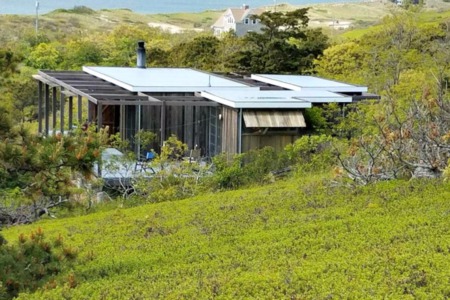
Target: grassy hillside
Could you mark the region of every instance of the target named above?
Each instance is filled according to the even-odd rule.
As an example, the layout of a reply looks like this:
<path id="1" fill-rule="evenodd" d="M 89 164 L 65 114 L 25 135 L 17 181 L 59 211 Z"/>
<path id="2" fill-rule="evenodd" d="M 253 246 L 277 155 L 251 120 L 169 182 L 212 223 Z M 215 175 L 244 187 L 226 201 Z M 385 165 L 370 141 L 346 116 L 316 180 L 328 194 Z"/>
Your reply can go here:
<path id="1" fill-rule="evenodd" d="M 115 25 L 124 24 L 164 24 L 182 28 L 209 31 L 210 27 L 217 19 L 222 11 L 207 11 L 196 13 L 179 13 L 144 15 L 136 13 L 126 9 L 93 11 L 89 9 L 67 10 L 60 9 L 40 16 L 40 29 L 51 37 L 56 34 L 63 35 L 79 34 L 85 32 L 103 32 L 113 29 Z M 370 2 L 334 3 L 307 5 L 310 9 L 309 15 L 311 27 L 324 27 L 331 36 L 342 33 L 342 30 L 332 30 L 329 25 L 338 20 L 341 24 L 348 24 L 352 28 L 365 28 L 376 23 L 383 17 L 402 8 L 395 5 L 388 1 Z M 23 36 L 34 34 L 35 16 L 0 15 L 0 42 L 10 41 Z M 450 4 L 439 0 L 426 1 L 424 20 L 430 22 L 446 16 L 450 10 Z M 295 6 L 287 4 L 279 4 L 276 10 L 287 11 L 306 6 Z M 344 36 L 357 37 L 364 33 L 364 30 L 351 31 Z M 273 9 L 269 5 L 267 9 Z"/>
<path id="2" fill-rule="evenodd" d="M 450 209 L 450 192 L 448 184 L 427 181 L 415 182 L 391 181 L 372 186 L 352 189 L 331 187 L 327 178 L 304 177 L 261 187 L 207 195 L 178 202 L 169 202 L 128 209 L 119 208 L 109 211 L 76 218 L 43 221 L 36 225 L 12 228 L 2 232 L 12 242 L 20 235 L 40 226 L 48 236 L 55 237 L 61 233 L 65 238 L 65 243 L 77 248 L 79 252 L 77 265 L 72 269 L 77 285 L 68 284 L 69 272 L 60 275 L 58 288 L 23 296 L 19 299 L 241 299 L 413 299 L 442 299 L 450 296 L 450 228 L 448 224 Z"/>

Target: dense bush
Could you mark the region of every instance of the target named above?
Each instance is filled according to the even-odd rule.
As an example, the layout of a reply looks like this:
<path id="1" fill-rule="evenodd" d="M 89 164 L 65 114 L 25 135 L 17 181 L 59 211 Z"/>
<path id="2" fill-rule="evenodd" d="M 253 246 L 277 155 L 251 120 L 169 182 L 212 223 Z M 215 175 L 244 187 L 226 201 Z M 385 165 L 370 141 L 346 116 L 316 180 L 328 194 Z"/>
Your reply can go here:
<path id="1" fill-rule="evenodd" d="M 215 169 L 213 179 L 211 182 L 216 188 L 227 189 L 236 188 L 251 184 L 260 184 L 270 179 L 270 172 L 284 168 L 288 166 L 288 160 L 284 153 L 275 151 L 271 146 L 256 150 L 252 150 L 242 154 L 234 155 L 230 160 L 229 155 L 225 154 L 219 155 L 213 158 L 213 162 Z"/>
<path id="2" fill-rule="evenodd" d="M 54 278 L 63 268 L 64 264 L 76 258 L 76 250 L 64 246 L 62 237 L 60 235 L 51 242 L 45 239 L 43 232 L 39 227 L 28 236 L 21 234 L 17 245 L 8 246 L 0 235 L 0 299 L 11 299 L 17 296 L 21 292 L 33 291 L 51 281 L 54 281 L 50 286 L 55 285 Z"/>

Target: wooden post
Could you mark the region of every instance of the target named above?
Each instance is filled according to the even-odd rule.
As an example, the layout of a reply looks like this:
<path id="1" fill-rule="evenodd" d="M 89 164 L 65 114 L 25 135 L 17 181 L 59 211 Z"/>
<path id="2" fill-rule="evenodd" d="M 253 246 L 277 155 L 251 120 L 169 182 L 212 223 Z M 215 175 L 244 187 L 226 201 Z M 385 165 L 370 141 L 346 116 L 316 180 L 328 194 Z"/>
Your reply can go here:
<path id="1" fill-rule="evenodd" d="M 97 104 L 97 132 L 98 130 L 99 132 L 103 125 L 103 106 L 99 101 Z"/>
<path id="2" fill-rule="evenodd" d="M 126 134 L 125 129 L 126 131 L 125 124 L 125 107 L 124 105 L 120 105 L 120 117 L 119 126 L 120 136 L 123 141 L 126 137 Z M 122 99 L 121 101 L 123 101 Z"/>
<path id="3" fill-rule="evenodd" d="M 57 114 L 56 106 L 57 100 L 57 89 L 58 88 L 54 87 L 52 89 L 52 124 L 53 134 L 55 134 Z"/>
<path id="4" fill-rule="evenodd" d="M 69 101 L 68 120 L 68 130 L 71 131 L 73 127 L 73 96 L 69 96 Z"/>
<path id="5" fill-rule="evenodd" d="M 166 104 L 164 100 L 162 101 L 161 112 L 161 147 L 162 147 L 166 138 L 165 136 L 166 130 Z"/>
<path id="6" fill-rule="evenodd" d="M 83 123 L 82 106 L 82 96 L 78 95 L 78 123 L 80 127 L 81 127 Z"/>
<path id="7" fill-rule="evenodd" d="M 60 95 L 60 130 L 61 134 L 64 134 L 64 122 L 65 104 L 65 96 L 63 93 L 63 89 L 61 86 Z"/>
<path id="8" fill-rule="evenodd" d="M 240 110 L 239 108 L 238 119 L 238 146 L 237 153 L 242 153 L 242 128 L 243 116 L 243 112 L 242 107 Z"/>
<path id="9" fill-rule="evenodd" d="M 42 110 L 43 94 L 42 96 L 43 90 L 43 83 L 40 81 L 38 81 L 38 133 L 42 133 Z"/>
<path id="10" fill-rule="evenodd" d="M 94 114 L 94 109 L 93 105 L 95 105 L 90 101 L 88 99 L 88 121 L 90 124 L 93 120 Z"/>
<path id="11" fill-rule="evenodd" d="M 45 124 L 45 135 L 48 136 L 49 132 L 49 112 L 50 114 L 49 105 L 50 107 L 49 94 L 50 90 L 49 89 L 49 85 L 47 84 L 45 84 L 45 91 L 44 89 L 45 96 L 44 94 L 45 102 L 44 112 Z"/>

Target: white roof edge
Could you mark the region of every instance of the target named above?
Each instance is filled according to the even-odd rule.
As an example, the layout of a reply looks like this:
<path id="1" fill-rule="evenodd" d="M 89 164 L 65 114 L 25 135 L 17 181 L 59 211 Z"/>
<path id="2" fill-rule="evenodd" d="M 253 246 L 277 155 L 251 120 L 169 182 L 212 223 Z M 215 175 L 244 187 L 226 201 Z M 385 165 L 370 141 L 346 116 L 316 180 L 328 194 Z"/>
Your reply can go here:
<path id="1" fill-rule="evenodd" d="M 110 77 L 110 76 L 103 74 L 94 70 L 90 67 L 83 66 L 82 69 L 85 72 L 92 75 L 109 82 L 128 90 L 132 92 L 139 92 L 132 88 L 134 87 L 123 82 Z M 106 67 L 101 67 L 104 68 Z"/>
<path id="2" fill-rule="evenodd" d="M 251 74 L 251 79 L 270 84 L 281 87 L 296 91 L 300 91 L 301 89 L 301 87 L 294 85 L 288 83 L 282 82 L 278 80 L 271 79 L 264 76 L 253 74 Z"/>
<path id="3" fill-rule="evenodd" d="M 199 94 L 203 97 L 216 102 L 233 108 L 239 108 L 237 107 L 236 107 L 236 103 L 234 102 L 223 98 L 215 95 L 211 93 L 208 91 L 203 91 Z"/>
<path id="4" fill-rule="evenodd" d="M 263 82 L 269 84 L 293 90 L 311 89 L 312 90 L 317 89 L 326 90 L 332 92 L 367 92 L 368 90 L 367 86 L 355 85 L 338 81 L 330 79 L 322 78 L 314 76 L 310 76 L 320 79 L 334 82 L 342 84 L 346 86 L 336 87 L 326 87 L 328 86 L 320 87 L 302 87 L 298 85 L 285 82 L 276 79 L 272 79 L 265 76 L 265 74 L 252 74 L 251 79 Z"/>
<path id="5" fill-rule="evenodd" d="M 294 99 L 294 101 L 288 101 L 284 102 L 282 107 L 279 107 L 281 103 L 277 102 L 270 102 L 260 103 L 252 101 L 241 101 L 237 103 L 231 100 L 215 95 L 209 91 L 204 91 L 199 94 L 203 97 L 221 104 L 234 108 L 259 108 L 263 109 L 270 108 L 279 108 L 277 109 L 292 108 L 298 109 L 305 108 L 312 108 L 312 103 L 306 100 L 302 99 Z"/>

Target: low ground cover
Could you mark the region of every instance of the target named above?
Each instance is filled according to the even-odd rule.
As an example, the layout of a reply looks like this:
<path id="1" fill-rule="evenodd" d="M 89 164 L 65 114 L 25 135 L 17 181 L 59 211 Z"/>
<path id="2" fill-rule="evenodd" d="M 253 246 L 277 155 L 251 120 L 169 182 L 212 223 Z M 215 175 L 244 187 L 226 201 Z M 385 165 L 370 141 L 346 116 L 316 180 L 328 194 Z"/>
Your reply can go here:
<path id="1" fill-rule="evenodd" d="M 450 231 L 447 220 L 450 210 L 448 184 L 437 181 L 388 181 L 365 187 L 333 187 L 330 176 L 305 174 L 286 181 L 252 188 L 200 196 L 186 200 L 153 204 L 129 209 L 117 208 L 113 210 L 75 218 L 43 221 L 33 225 L 8 229 L 2 232 L 9 241 L 15 241 L 18 235 L 40 226 L 50 238 L 60 235 L 79 252 L 77 262 L 70 273 L 60 274 L 58 287 L 31 294 L 23 294 L 19 299 L 58 299 L 62 298 L 83 299 L 203 299 L 216 297 L 220 299 L 253 298 L 329 299 L 334 298 L 444 298 L 450 296 L 449 279 Z M 69 286 L 66 279 L 71 274 L 76 277 L 77 286 Z"/>

